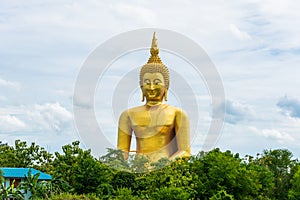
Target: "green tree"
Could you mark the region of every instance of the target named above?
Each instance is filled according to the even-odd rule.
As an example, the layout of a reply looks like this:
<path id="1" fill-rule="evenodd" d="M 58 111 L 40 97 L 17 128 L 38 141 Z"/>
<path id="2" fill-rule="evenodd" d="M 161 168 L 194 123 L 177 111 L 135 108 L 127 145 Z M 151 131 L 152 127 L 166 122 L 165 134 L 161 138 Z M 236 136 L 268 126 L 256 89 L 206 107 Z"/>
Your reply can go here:
<path id="1" fill-rule="evenodd" d="M 20 189 L 24 189 L 26 193 L 29 192 L 31 193 L 31 199 L 36 199 L 47 198 L 50 194 L 50 182 L 46 181 L 39 181 L 39 178 L 40 174 L 38 173 L 33 175 L 31 172 L 31 170 L 29 170 L 27 175 L 25 177 L 24 181 L 20 183 L 19 187 Z"/>
<path id="2" fill-rule="evenodd" d="M 124 158 L 122 150 L 117 149 L 107 148 L 107 154 L 101 157 L 100 156 L 100 161 L 113 168 L 117 170 L 130 171 L 130 167 L 129 164 Z"/>
<path id="3" fill-rule="evenodd" d="M 245 195 L 246 189 L 243 188 L 244 185 L 243 180 L 238 179 L 242 176 L 239 175 L 241 166 L 240 163 L 240 159 L 235 157 L 230 151 L 222 152 L 218 149 L 215 149 L 207 153 L 200 153 L 197 158 L 194 162 L 193 168 L 199 177 L 197 190 L 200 197 L 207 199 L 211 197 L 215 194 L 222 190 L 226 190 L 230 194 L 241 194 Z M 236 192 L 239 191 L 239 193 Z"/>
<path id="4" fill-rule="evenodd" d="M 258 199 L 270 199 L 273 197 L 274 185 L 274 175 L 267 167 L 263 166 L 256 162 L 256 160 L 253 160 L 246 164 L 246 165 L 248 172 L 247 177 L 244 178 L 252 179 L 254 181 L 256 190 L 254 194 L 257 198 Z"/>
<path id="5" fill-rule="evenodd" d="M 262 167 L 258 166 L 254 162 L 250 165 L 241 159 L 238 154 L 233 154 L 229 151 L 223 152 L 219 149 L 215 149 L 209 152 L 201 152 L 196 156 L 191 158 L 191 167 L 190 171 L 192 172 L 193 182 L 195 188 L 197 192 L 197 198 L 204 199 L 208 199 L 219 193 L 221 191 L 226 191 L 227 194 L 232 196 L 236 199 L 256 199 L 260 196 L 265 197 L 264 190 L 265 190 L 264 186 L 269 186 L 272 182 L 272 173 Z"/>
<path id="6" fill-rule="evenodd" d="M 79 147 L 79 141 L 75 141 L 70 145 L 66 145 L 62 147 L 63 151 L 63 155 L 57 152 L 55 153 L 56 157 L 53 163 L 54 169 L 54 178 L 60 178 L 64 180 L 69 184 L 70 188 L 70 192 L 80 194 L 94 193 L 99 192 L 104 188 L 100 185 L 111 183 L 110 182 L 112 175 L 111 169 L 92 156 L 90 150 L 84 150 Z"/>
<path id="7" fill-rule="evenodd" d="M 150 195 L 152 199 L 163 200 L 186 200 L 190 199 L 190 194 L 188 193 L 189 192 L 183 189 L 185 188 L 170 186 L 172 187 L 163 187 L 158 189 Z"/>
<path id="8" fill-rule="evenodd" d="M 288 192 L 291 187 L 290 182 L 290 181 L 293 176 L 295 171 L 295 167 L 297 166 L 297 161 L 296 159 L 292 159 L 293 155 L 289 150 L 285 149 L 276 149 L 274 150 L 264 150 L 262 155 L 261 156 L 258 160 L 259 161 L 261 165 L 266 166 L 274 175 L 274 185 L 273 196 L 275 199 L 279 199 L 283 200 L 288 199 Z"/>
<path id="9" fill-rule="evenodd" d="M 134 187 L 135 182 L 135 178 L 134 174 L 129 172 L 123 171 L 119 171 L 115 173 L 112 179 L 111 185 L 112 185 L 115 190 L 119 189 L 120 188 L 126 188 L 130 189 Z"/>
<path id="10" fill-rule="evenodd" d="M 147 156 L 141 155 L 136 154 L 133 158 L 133 159 L 130 160 L 130 165 L 132 172 L 137 173 L 144 173 L 149 171 L 149 167 L 151 164 L 150 160 L 149 159 Z"/>
<path id="11" fill-rule="evenodd" d="M 2 143 L 0 140 L 0 166 L 11 167 L 15 167 L 17 164 L 17 158 L 15 154 L 14 148 L 10 146 L 6 143 Z"/>
<path id="12" fill-rule="evenodd" d="M 53 155 L 45 150 L 44 148 L 34 143 L 30 143 L 29 147 L 25 141 L 15 140 L 15 142 L 14 146 L 9 146 L 8 144 L 4 144 L 0 141 L 0 166 L 11 167 L 27 167 L 31 168 L 31 167 L 42 171 L 47 173 L 51 173 L 52 169 L 52 167 Z"/>
<path id="13" fill-rule="evenodd" d="M 0 184 L 0 198 L 3 199 L 11 199 L 20 200 L 24 200 L 24 196 L 20 189 L 18 188 L 20 187 L 15 188 L 14 185 L 14 180 L 11 185 L 9 187 L 5 188 L 3 184 Z"/>
<path id="14" fill-rule="evenodd" d="M 296 200 L 300 199 L 300 165 L 299 167 L 298 165 L 297 170 L 290 182 L 291 184 L 291 188 L 288 193 L 288 199 L 292 200 Z"/>
<path id="15" fill-rule="evenodd" d="M 234 199 L 233 195 L 226 194 L 228 193 L 224 190 L 222 190 L 220 191 L 214 195 L 210 198 L 208 199 L 211 200 L 234 200 Z"/>
<path id="16" fill-rule="evenodd" d="M 51 196 L 51 197 L 47 199 L 52 200 L 100 200 L 100 198 L 99 198 L 94 194 L 79 195 L 68 193 L 62 193 L 60 194 Z"/>
<path id="17" fill-rule="evenodd" d="M 64 191 L 68 191 L 70 187 L 68 183 L 66 181 L 61 178 L 55 177 L 51 177 L 53 178 L 49 181 L 48 182 L 49 187 L 50 195 L 59 194 L 63 193 Z"/>
<path id="18" fill-rule="evenodd" d="M 133 193 L 134 194 L 142 199 L 152 198 L 154 199 L 163 197 L 162 191 L 166 191 L 165 198 L 171 198 L 169 193 L 173 192 L 173 198 L 177 198 L 181 194 L 183 198 L 187 196 L 192 199 L 195 195 L 195 193 L 192 174 L 191 174 L 189 165 L 191 165 L 187 159 L 180 159 L 176 161 L 169 164 L 162 168 L 144 173 L 137 173 Z M 156 164 L 152 164 L 151 166 L 159 166 L 161 163 Z"/>
<path id="19" fill-rule="evenodd" d="M 115 199 L 118 200 L 138 200 L 141 199 L 136 196 L 134 196 L 132 190 L 128 188 L 119 188 L 116 190 Z"/>

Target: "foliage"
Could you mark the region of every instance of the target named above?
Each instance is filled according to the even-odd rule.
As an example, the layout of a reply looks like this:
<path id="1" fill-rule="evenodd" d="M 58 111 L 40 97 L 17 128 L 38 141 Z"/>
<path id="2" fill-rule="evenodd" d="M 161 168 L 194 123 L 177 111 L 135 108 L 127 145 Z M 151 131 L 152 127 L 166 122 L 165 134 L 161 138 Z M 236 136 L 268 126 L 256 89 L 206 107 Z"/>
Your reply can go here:
<path id="1" fill-rule="evenodd" d="M 291 184 L 291 188 L 288 193 L 288 199 L 293 200 L 295 200 L 300 199 L 300 167 L 298 166 L 297 165 L 297 170 L 290 182 Z"/>
<path id="2" fill-rule="evenodd" d="M 221 191 L 217 191 L 219 192 L 217 193 L 210 198 L 208 199 L 211 200 L 234 200 L 233 196 L 228 194 L 227 193 L 225 190 L 219 190 Z"/>
<path id="3" fill-rule="evenodd" d="M 28 146 L 26 142 L 24 141 L 16 140 L 14 146 L 9 146 L 8 144 L 4 144 L 0 141 L 0 166 L 11 167 L 16 167 L 31 168 L 31 167 L 42 171 L 50 174 L 53 168 L 52 163 L 53 159 L 53 155 L 45 150 L 43 147 L 41 147 L 33 142 Z"/>
<path id="4" fill-rule="evenodd" d="M 9 187 L 5 188 L 3 184 L 0 184 L 0 199 L 8 199 L 23 200 L 24 198 L 24 197 L 20 189 L 19 188 L 15 188 L 14 185 L 14 180 L 11 185 Z"/>
<path id="5" fill-rule="evenodd" d="M 53 176 L 65 180 L 69 184 L 71 193 L 84 194 L 91 193 L 95 193 L 102 189 L 101 184 L 109 183 L 112 176 L 111 169 L 92 156 L 90 150 L 82 150 L 79 146 L 79 142 L 75 141 L 70 145 L 66 145 L 62 147 L 63 151 L 63 154 L 55 153 L 55 159 L 53 163 L 54 169 Z"/>
<path id="6" fill-rule="evenodd" d="M 31 174 L 31 169 L 30 169 L 25 177 L 24 181 L 20 183 L 21 184 L 17 187 L 24 190 L 26 194 L 29 191 L 31 194 L 31 199 L 36 199 L 47 198 L 50 194 L 50 183 L 52 182 L 44 181 L 39 181 L 39 177 L 40 175 L 39 173 L 35 174 L 36 175 Z"/>
<path id="7" fill-rule="evenodd" d="M 116 190 L 115 199 L 118 200 L 136 200 L 141 199 L 136 196 L 134 196 L 131 189 L 124 187 L 126 188 L 119 188 Z"/>
<path id="8" fill-rule="evenodd" d="M 49 190 L 50 194 L 59 194 L 65 192 L 63 191 L 68 191 L 70 188 L 69 184 L 66 181 L 61 178 L 57 177 L 52 177 L 52 179 L 51 180 L 47 182 L 49 187 Z"/>
<path id="9" fill-rule="evenodd" d="M 100 200 L 100 198 L 99 198 L 94 194 L 90 194 L 82 195 L 84 194 L 79 195 L 68 193 L 62 193 L 58 195 L 54 195 L 49 198 L 49 200 Z"/>
<path id="10" fill-rule="evenodd" d="M 266 167 L 273 173 L 274 177 L 274 183 L 273 198 L 283 200 L 288 199 L 288 192 L 291 187 L 290 183 L 291 179 L 294 175 L 297 164 L 297 160 L 291 158 L 293 157 L 293 156 L 291 152 L 285 149 L 276 149 L 274 150 L 264 150 L 262 156 L 257 160 L 261 163 L 260 164 Z"/>
<path id="11" fill-rule="evenodd" d="M 300 199 L 300 163 L 294 159 L 292 153 L 285 149 L 265 150 L 255 157 L 248 155 L 243 158 L 229 151 L 222 152 L 219 148 L 206 152 L 201 152 L 187 159 L 181 159 L 171 162 L 167 159 L 162 159 L 157 162 L 153 163 L 145 156 L 130 155 L 129 160 L 124 160 L 122 151 L 109 148 L 107 154 L 98 159 L 92 156 L 90 150 L 84 150 L 80 148 L 80 143 L 76 141 L 62 147 L 62 153 L 51 154 L 41 147 L 33 143 L 29 145 L 17 139 L 13 147 L 0 142 L 0 165 L 7 167 L 34 167 L 52 175 L 53 179 L 47 182 L 38 180 L 38 175 L 28 174 L 24 182 L 17 189 L 12 185 L 6 188 L 1 183 L 0 198 L 23 198 L 21 193 L 22 189 L 31 191 L 33 199 L 127 199 L 202 199 L 206 200 L 229 199 L 243 200 L 252 199 L 264 200 L 283 199 Z"/>
<path id="12" fill-rule="evenodd" d="M 172 186 L 170 187 L 164 187 L 157 189 L 157 191 L 152 193 L 151 195 L 152 199 L 163 200 L 185 200 L 190 199 L 190 195 L 187 191 L 182 188 L 179 187 L 179 188 Z"/>
<path id="13" fill-rule="evenodd" d="M 221 191 L 226 191 L 237 199 L 244 199 L 247 197 L 255 196 L 258 192 L 260 188 L 258 182 L 257 175 L 255 179 L 255 173 L 247 168 L 241 161 L 238 154 L 234 155 L 229 151 L 221 152 L 218 148 L 206 153 L 200 152 L 193 160 L 192 166 L 192 171 L 195 173 L 194 178 L 194 182 L 196 183 L 197 197 L 208 199 L 216 194 Z"/>
<path id="14" fill-rule="evenodd" d="M 125 188 L 133 188 L 133 187 L 135 183 L 135 175 L 132 173 L 124 171 L 119 171 L 115 173 L 112 179 L 112 180 L 111 184 L 114 189 Z"/>
<path id="15" fill-rule="evenodd" d="M 4 187 L 4 179 L 2 175 L 3 175 L 2 171 L 0 169 L 0 199 L 7 199 L 12 198 L 16 200 L 23 200 L 24 198 L 24 197 L 20 189 L 19 188 L 15 188 L 15 181 L 13 181 L 11 185 L 7 187 Z"/>
<path id="16" fill-rule="evenodd" d="M 126 171 L 130 171 L 130 167 L 128 162 L 124 159 L 123 153 L 122 151 L 117 149 L 107 148 L 107 154 L 101 157 L 100 160 L 102 162 L 114 169 L 116 169 Z"/>

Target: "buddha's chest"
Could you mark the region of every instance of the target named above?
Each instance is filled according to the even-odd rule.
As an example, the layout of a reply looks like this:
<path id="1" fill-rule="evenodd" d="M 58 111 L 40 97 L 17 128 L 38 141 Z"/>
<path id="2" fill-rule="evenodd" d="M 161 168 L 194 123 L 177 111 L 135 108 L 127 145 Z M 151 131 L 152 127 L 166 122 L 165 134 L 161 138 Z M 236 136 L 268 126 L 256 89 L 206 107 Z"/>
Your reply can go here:
<path id="1" fill-rule="evenodd" d="M 174 112 L 170 111 L 166 109 L 167 110 L 162 109 L 164 110 L 146 111 L 142 112 L 134 113 L 130 115 L 131 123 L 133 127 L 142 127 L 147 128 L 145 127 L 152 128 L 164 126 L 168 126 L 167 127 L 173 126 L 175 120 L 175 116 Z"/>

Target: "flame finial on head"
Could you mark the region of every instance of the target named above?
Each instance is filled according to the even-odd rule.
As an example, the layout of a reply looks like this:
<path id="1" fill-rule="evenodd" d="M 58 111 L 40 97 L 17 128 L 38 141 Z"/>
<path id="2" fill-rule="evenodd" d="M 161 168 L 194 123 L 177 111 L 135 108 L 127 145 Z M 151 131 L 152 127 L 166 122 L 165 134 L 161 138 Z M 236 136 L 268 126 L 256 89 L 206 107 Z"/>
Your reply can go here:
<path id="1" fill-rule="evenodd" d="M 147 63 L 158 63 L 162 64 L 162 62 L 159 56 L 158 57 L 159 51 L 156 35 L 156 32 L 154 32 L 152 41 L 152 45 L 150 50 L 151 56 L 149 59 Z"/>

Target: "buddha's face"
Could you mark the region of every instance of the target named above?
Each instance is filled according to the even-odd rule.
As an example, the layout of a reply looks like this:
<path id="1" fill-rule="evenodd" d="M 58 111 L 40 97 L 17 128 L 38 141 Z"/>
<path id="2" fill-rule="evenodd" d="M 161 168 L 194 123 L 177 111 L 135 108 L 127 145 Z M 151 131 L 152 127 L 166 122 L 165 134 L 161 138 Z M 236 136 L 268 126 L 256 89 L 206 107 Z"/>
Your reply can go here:
<path id="1" fill-rule="evenodd" d="M 165 82 L 162 74 L 158 72 L 159 73 L 145 73 L 143 77 L 143 85 L 142 89 L 143 93 L 146 97 L 147 102 L 150 101 L 162 101 L 163 98 L 165 93 Z"/>

